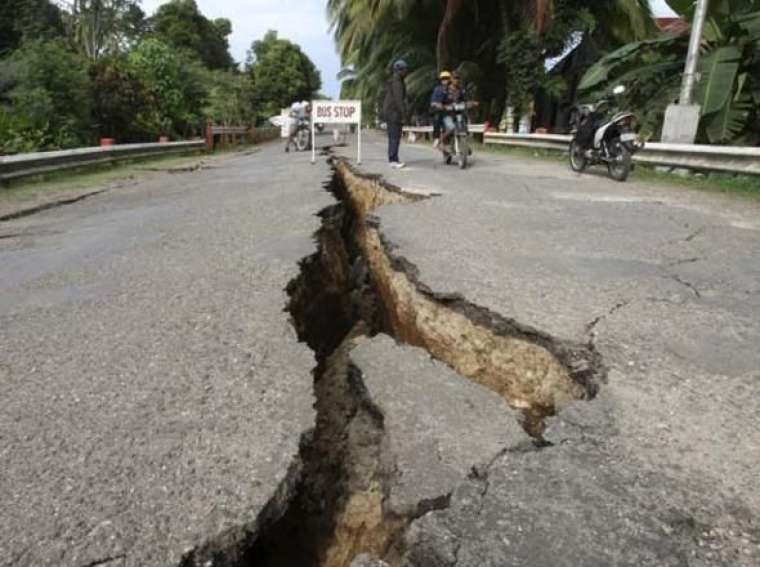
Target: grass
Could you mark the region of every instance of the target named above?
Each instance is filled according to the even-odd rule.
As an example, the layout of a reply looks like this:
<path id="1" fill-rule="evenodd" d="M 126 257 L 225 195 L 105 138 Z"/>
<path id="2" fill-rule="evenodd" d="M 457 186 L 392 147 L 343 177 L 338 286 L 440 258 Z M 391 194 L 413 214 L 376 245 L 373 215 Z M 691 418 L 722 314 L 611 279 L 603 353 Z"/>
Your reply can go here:
<path id="1" fill-rule="evenodd" d="M 92 165 L 10 181 L 0 185 L 0 213 L 31 207 L 59 198 L 73 196 L 106 187 L 119 181 L 144 178 L 168 170 L 195 167 L 200 161 L 247 151 L 256 151 L 254 145 L 221 147 L 212 154 L 201 151 L 194 151 L 179 155 L 147 157 L 110 163 Z"/>
<path id="2" fill-rule="evenodd" d="M 685 177 L 657 170 L 649 166 L 637 165 L 630 178 L 633 181 L 683 187 L 699 190 L 737 195 L 753 199 L 760 200 L 760 176 L 743 175 L 715 172 L 705 174 L 701 173 Z M 474 144 L 477 150 L 489 153 L 506 155 L 514 157 L 534 159 L 559 163 L 567 163 L 566 153 L 555 150 L 536 149 L 498 145 Z"/>
<path id="3" fill-rule="evenodd" d="M 4 187 L 0 188 L 0 200 L 14 197 L 21 199 L 26 195 L 50 193 L 96 187 L 122 179 L 148 174 L 148 167 L 155 169 L 159 168 L 166 169 L 189 166 L 200 161 L 202 156 L 197 153 L 190 155 L 157 157 L 88 166 L 81 168 L 49 173 L 8 182 Z"/>

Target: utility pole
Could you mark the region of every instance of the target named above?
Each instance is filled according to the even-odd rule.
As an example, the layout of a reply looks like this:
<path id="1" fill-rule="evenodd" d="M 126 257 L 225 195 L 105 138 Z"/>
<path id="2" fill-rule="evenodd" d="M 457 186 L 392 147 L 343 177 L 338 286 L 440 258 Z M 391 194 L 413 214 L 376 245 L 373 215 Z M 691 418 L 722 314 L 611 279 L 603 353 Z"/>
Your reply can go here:
<path id="1" fill-rule="evenodd" d="M 704 24 L 706 19 L 709 0 L 697 0 L 695 13 L 692 24 L 690 40 L 680 94 L 679 103 L 669 105 L 666 111 L 662 137 L 663 142 L 691 144 L 695 141 L 700 119 L 700 106 L 693 103 L 693 95 L 697 77 L 697 71 Z"/>

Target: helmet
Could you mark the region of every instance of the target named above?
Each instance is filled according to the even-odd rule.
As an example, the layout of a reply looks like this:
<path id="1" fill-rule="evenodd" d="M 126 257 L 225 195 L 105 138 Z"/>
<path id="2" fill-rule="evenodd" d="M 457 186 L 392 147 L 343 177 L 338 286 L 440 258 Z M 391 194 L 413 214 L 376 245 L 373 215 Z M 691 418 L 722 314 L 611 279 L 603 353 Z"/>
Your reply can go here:
<path id="1" fill-rule="evenodd" d="M 393 63 L 393 69 L 397 71 L 407 69 L 408 67 L 407 63 L 403 59 L 399 59 Z"/>
<path id="2" fill-rule="evenodd" d="M 451 79 L 451 73 L 448 71 L 445 70 L 441 72 L 439 76 L 439 79 L 443 80 L 444 79 Z"/>

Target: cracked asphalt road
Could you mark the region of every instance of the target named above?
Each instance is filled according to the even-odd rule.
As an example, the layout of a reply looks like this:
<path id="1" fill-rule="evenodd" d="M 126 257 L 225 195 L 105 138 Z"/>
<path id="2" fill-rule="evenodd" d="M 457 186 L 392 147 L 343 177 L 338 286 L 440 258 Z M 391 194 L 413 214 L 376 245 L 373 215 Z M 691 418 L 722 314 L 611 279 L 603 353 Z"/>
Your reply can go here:
<path id="1" fill-rule="evenodd" d="M 756 203 L 681 189 L 615 183 L 598 174 L 575 175 L 562 165 L 480 155 L 468 172 L 443 166 L 429 148 L 401 148 L 410 169 L 396 172 L 383 163 L 383 140 L 369 135 L 362 168 L 406 189 L 439 192 L 441 196 L 421 203 L 387 206 L 377 211 L 384 239 L 419 270 L 419 280 L 436 292 L 453 294 L 565 341 L 595 342 L 610 373 L 596 400 L 571 404 L 551 419 L 545 436 L 554 446 L 530 451 L 507 406 L 498 418 L 499 401 L 430 361 L 424 351 L 402 347 L 382 337 L 368 340 L 354 360 L 367 377 L 368 388 L 393 433 L 390 454 L 405 476 L 390 490 L 401 509 L 446 495 L 448 506 L 425 513 L 407 530 L 403 561 L 418 566 L 755 566 L 760 564 L 760 434 L 760 214 Z M 314 424 L 311 352 L 297 341 L 284 310 L 286 285 L 298 272 L 298 260 L 314 252 L 315 213 L 334 201 L 320 186 L 330 173 L 323 160 L 313 167 L 305 154 L 282 154 L 279 145 L 268 145 L 255 155 L 232 159 L 213 170 L 160 176 L 62 207 L 0 224 L 0 502 L 0 565 L 177 565 L 186 551 L 219 540 L 229 543 L 253 529 L 269 501 L 283 498 L 296 480 L 299 442 Z M 476 435 L 479 441 L 460 452 L 452 419 L 464 441 Z M 438 404 L 456 405 L 450 420 Z"/>
<path id="2" fill-rule="evenodd" d="M 282 156 L 280 145 L 267 145 L 256 155 L 225 159 L 217 170 L 160 175 L 71 204 L 0 224 L 0 270 L 0 565 L 81 566 L 101 561 L 108 565 L 178 565 L 184 552 L 226 533 L 234 541 L 238 529 L 255 527 L 258 516 L 277 491 L 295 482 L 299 441 L 314 425 L 312 370 L 315 358 L 307 346 L 298 343 L 284 308 L 288 300 L 284 288 L 299 271 L 298 260 L 313 252 L 312 232 L 320 225 L 314 213 L 333 201 L 320 185 L 330 176 L 326 163 L 310 166 L 307 155 Z"/>
<path id="3" fill-rule="evenodd" d="M 419 281 L 437 293 L 459 294 L 474 303 L 560 339 L 594 343 L 610 372 L 596 400 L 571 404 L 550 420 L 545 437 L 554 445 L 534 452 L 505 453 L 483 472 L 453 487 L 449 510 L 436 510 L 415 521 L 407 534 L 407 561 L 413 565 L 521 566 L 698 565 L 754 566 L 760 564 L 760 395 L 760 207 L 757 202 L 674 187 L 619 184 L 596 172 L 578 176 L 561 164 L 480 154 L 467 172 L 442 164 L 438 155 L 425 146 L 402 146 L 402 157 L 409 167 L 397 172 L 384 161 L 384 140 L 370 135 L 361 168 L 407 190 L 441 195 L 412 205 L 388 205 L 376 211 L 384 240 L 394 253 L 417 267 Z M 429 444 L 442 443 L 448 434 L 442 430 L 426 437 Z M 468 433 L 478 436 L 485 423 Z M 350 159 L 352 147 L 340 151 Z"/>

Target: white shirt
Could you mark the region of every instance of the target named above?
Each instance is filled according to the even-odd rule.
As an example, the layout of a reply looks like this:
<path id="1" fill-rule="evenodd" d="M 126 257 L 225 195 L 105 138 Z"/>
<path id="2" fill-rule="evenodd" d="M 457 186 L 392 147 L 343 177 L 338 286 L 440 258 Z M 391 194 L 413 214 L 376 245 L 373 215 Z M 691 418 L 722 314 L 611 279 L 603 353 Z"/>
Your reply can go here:
<path id="1" fill-rule="evenodd" d="M 291 106 L 291 110 L 290 115 L 294 118 L 301 119 L 306 118 L 306 111 L 308 103 L 302 102 L 294 102 Z"/>

